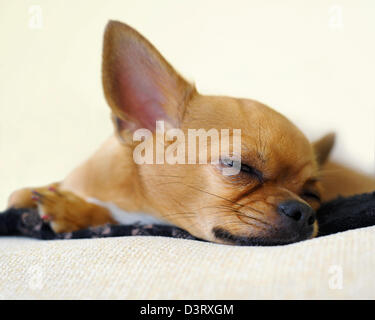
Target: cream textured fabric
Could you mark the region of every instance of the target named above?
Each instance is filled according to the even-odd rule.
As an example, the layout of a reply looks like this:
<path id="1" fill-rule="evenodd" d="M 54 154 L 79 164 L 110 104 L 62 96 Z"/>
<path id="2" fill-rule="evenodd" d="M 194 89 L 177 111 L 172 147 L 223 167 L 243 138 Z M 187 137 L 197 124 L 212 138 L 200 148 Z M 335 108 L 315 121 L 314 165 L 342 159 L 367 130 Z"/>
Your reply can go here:
<path id="1" fill-rule="evenodd" d="M 235 247 L 195 241 L 156 237 L 133 237 L 79 240 L 43 241 L 20 238 L 0 238 L 0 297 L 16 299 L 108 299 L 247 299 L 280 298 L 284 299 L 375 298 L 375 226 L 285 246 L 273 247 Z"/>

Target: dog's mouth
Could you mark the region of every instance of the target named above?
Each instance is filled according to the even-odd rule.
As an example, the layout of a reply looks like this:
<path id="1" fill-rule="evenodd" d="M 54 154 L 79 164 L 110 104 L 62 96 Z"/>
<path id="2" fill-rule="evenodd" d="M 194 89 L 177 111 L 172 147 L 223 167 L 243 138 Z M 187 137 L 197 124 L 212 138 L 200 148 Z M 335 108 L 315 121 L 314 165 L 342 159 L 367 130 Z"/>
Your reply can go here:
<path id="1" fill-rule="evenodd" d="M 284 245 L 293 243 L 309 239 L 313 237 L 314 231 L 314 227 L 310 227 L 302 233 L 287 233 L 283 234 L 271 233 L 269 235 L 255 236 L 244 236 L 236 235 L 231 232 L 220 227 L 214 227 L 212 230 L 213 235 L 219 242 L 232 245 L 243 246 L 271 246 Z"/>

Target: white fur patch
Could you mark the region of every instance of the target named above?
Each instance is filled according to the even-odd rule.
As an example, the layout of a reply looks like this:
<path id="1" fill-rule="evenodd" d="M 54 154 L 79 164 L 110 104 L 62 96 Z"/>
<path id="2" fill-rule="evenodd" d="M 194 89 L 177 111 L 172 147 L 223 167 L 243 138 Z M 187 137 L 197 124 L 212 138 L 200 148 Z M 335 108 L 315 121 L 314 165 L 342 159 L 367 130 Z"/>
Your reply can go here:
<path id="1" fill-rule="evenodd" d="M 37 203 L 37 207 L 40 218 L 41 217 L 45 216 L 45 213 L 41 204 L 39 203 Z"/>
<path id="2" fill-rule="evenodd" d="M 95 198 L 87 198 L 86 201 L 103 207 L 109 210 L 114 220 L 121 224 L 130 224 L 139 223 L 143 225 L 148 224 L 153 224 L 172 225 L 167 222 L 154 217 L 148 214 L 144 213 L 127 212 L 120 208 L 116 205 L 110 202 L 104 202 Z"/>

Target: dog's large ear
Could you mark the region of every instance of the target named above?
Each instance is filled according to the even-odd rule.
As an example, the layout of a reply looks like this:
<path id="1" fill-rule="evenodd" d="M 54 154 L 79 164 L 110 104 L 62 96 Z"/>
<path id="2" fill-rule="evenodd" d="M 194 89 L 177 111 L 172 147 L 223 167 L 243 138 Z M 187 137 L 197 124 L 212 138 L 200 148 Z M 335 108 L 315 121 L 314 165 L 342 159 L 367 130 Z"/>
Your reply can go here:
<path id="1" fill-rule="evenodd" d="M 107 24 L 104 36 L 102 71 L 102 78 L 105 96 L 113 112 L 113 119 L 118 130 L 126 129 L 133 131 L 139 128 L 144 128 L 155 131 L 155 120 L 163 120 L 171 126 L 178 127 L 182 120 L 185 109 L 185 105 L 195 91 L 194 86 L 181 77 L 162 56 L 152 44 L 135 30 L 127 25 L 116 21 L 111 21 Z"/>
<path id="2" fill-rule="evenodd" d="M 332 149 L 334 145 L 335 139 L 335 134 L 333 133 L 329 133 L 313 143 L 313 146 L 318 164 L 321 166 L 326 162 Z"/>

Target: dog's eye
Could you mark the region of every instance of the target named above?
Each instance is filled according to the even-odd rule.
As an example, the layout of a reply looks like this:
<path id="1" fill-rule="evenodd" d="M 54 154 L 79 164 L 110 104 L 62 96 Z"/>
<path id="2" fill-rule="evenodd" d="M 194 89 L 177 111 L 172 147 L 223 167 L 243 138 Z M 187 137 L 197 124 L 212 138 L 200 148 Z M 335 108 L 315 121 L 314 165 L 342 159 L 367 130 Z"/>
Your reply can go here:
<path id="1" fill-rule="evenodd" d="M 320 194 L 318 192 L 310 190 L 307 190 L 302 193 L 302 197 L 308 198 L 320 202 L 321 200 Z"/>
<path id="2" fill-rule="evenodd" d="M 244 164 L 241 163 L 241 165 L 240 172 L 246 174 L 247 174 L 258 180 L 262 183 L 264 182 L 264 178 L 262 172 L 251 166 Z M 222 159 L 221 162 L 224 166 L 231 167 L 233 167 L 235 164 L 233 160 L 229 159 Z"/>
<path id="3" fill-rule="evenodd" d="M 252 176 L 259 180 L 259 182 L 263 183 L 264 182 L 264 178 L 262 172 L 261 172 L 255 168 L 251 166 L 249 166 L 245 164 L 241 164 L 241 172 L 243 172 Z"/>

